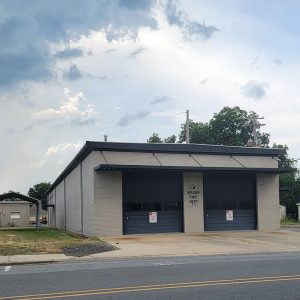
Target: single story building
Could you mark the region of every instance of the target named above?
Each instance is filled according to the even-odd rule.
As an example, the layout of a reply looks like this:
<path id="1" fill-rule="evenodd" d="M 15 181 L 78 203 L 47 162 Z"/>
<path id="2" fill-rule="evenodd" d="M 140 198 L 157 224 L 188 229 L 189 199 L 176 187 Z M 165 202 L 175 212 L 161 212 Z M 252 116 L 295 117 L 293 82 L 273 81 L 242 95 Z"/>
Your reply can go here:
<path id="1" fill-rule="evenodd" d="M 0 195 L 0 227 L 28 227 L 30 224 L 30 205 L 36 205 L 36 219 L 39 219 L 39 214 L 41 205 L 39 200 L 35 198 L 12 191 L 8 192 Z M 39 222 L 36 222 L 36 229 L 39 230 Z"/>
<path id="2" fill-rule="evenodd" d="M 29 202 L 25 201 L 11 201 L 7 200 L 9 201 L 1 201 L 0 204 L 0 227 L 27 227 L 29 226 L 30 214 Z"/>
<path id="3" fill-rule="evenodd" d="M 283 150 L 279 149 L 256 148 L 191 144 L 154 144 L 98 142 L 87 142 L 71 162 L 55 181 L 47 192 L 47 196 L 50 226 L 59 228 L 89 236 L 117 236 L 125 234 L 180 232 L 190 233 L 195 232 L 233 230 L 251 230 L 276 231 L 280 228 L 279 207 L 279 173 L 289 171 L 278 168 L 278 155 L 283 154 Z"/>

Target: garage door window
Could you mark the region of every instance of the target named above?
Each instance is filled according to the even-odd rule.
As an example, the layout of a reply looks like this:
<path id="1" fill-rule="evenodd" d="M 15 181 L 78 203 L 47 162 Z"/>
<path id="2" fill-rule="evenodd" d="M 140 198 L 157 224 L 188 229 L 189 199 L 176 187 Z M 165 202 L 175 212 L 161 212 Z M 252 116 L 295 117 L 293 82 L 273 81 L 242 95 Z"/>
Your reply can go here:
<path id="1" fill-rule="evenodd" d="M 254 209 L 254 202 L 250 200 L 246 200 L 248 201 L 240 201 L 239 204 L 239 209 Z"/>
<path id="2" fill-rule="evenodd" d="M 221 207 L 223 209 L 228 210 L 232 210 L 237 208 L 237 201 L 233 200 L 224 200 L 226 201 L 222 202 Z"/>
<path id="3" fill-rule="evenodd" d="M 206 204 L 206 209 L 218 209 L 219 207 L 219 203 L 215 201 L 208 201 Z"/>
<path id="4" fill-rule="evenodd" d="M 137 202 L 129 202 L 131 203 L 127 203 L 125 209 L 127 211 L 142 211 L 142 204 Z"/>
<path id="5" fill-rule="evenodd" d="M 167 202 L 169 203 L 164 203 L 163 206 L 163 210 L 178 210 L 180 209 L 180 205 L 179 202 Z"/>
<path id="6" fill-rule="evenodd" d="M 161 203 L 159 202 L 147 202 L 143 204 L 143 210 L 146 211 L 150 212 L 153 211 L 160 211 L 161 209 Z"/>

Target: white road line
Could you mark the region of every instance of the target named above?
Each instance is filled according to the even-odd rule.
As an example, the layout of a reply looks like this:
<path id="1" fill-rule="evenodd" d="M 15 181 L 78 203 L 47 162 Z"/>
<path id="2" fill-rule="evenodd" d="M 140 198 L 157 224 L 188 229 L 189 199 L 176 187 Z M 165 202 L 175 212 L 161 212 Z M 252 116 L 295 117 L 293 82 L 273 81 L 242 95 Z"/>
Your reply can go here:
<path id="1" fill-rule="evenodd" d="M 5 266 L 4 271 L 7 272 L 11 270 L 11 266 Z"/>
<path id="2" fill-rule="evenodd" d="M 179 265 L 184 263 L 181 262 L 163 262 L 159 263 L 154 263 L 154 264 L 159 266 L 170 265 Z"/>

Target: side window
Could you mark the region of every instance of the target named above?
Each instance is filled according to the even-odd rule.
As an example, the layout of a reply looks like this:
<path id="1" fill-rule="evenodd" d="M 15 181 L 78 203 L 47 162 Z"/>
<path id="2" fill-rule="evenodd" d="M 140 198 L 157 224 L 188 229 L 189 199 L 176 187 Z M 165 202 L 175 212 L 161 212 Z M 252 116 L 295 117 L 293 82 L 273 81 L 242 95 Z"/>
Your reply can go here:
<path id="1" fill-rule="evenodd" d="M 21 218 L 20 213 L 21 212 L 11 212 L 10 220 L 11 219 L 20 219 Z"/>

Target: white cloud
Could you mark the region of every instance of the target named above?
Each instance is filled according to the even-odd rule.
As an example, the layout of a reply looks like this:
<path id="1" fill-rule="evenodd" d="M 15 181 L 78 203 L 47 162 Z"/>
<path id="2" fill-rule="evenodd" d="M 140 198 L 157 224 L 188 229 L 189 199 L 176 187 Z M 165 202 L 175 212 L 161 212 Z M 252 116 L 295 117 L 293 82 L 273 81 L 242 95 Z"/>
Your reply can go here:
<path id="1" fill-rule="evenodd" d="M 74 125 L 87 125 L 96 123 L 99 112 L 97 112 L 95 107 L 93 104 L 87 103 L 87 100 L 82 92 L 72 93 L 68 88 L 64 88 L 64 94 L 65 98 L 57 109 L 51 108 L 44 109 L 33 113 L 33 116 L 35 120 L 35 124 L 45 124 L 50 122 L 56 124 L 62 122 L 68 122 Z"/>
<path id="2" fill-rule="evenodd" d="M 45 153 L 44 157 L 49 157 L 63 153 L 70 151 L 77 152 L 83 146 L 83 142 L 81 141 L 78 142 L 73 144 L 71 143 L 62 143 L 55 145 L 50 146 Z"/>
<path id="3" fill-rule="evenodd" d="M 76 153 L 81 149 L 85 142 L 81 141 L 75 142 L 77 143 L 65 142 L 61 143 L 52 145 L 48 148 L 44 154 L 43 159 L 42 161 L 44 166 L 51 165 L 49 164 L 60 165 L 66 165 L 70 159 L 75 156 Z M 39 162 L 37 162 L 37 165 L 39 165 Z"/>

